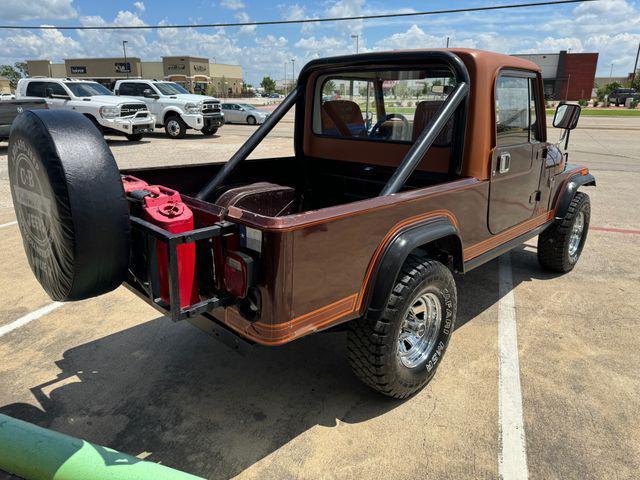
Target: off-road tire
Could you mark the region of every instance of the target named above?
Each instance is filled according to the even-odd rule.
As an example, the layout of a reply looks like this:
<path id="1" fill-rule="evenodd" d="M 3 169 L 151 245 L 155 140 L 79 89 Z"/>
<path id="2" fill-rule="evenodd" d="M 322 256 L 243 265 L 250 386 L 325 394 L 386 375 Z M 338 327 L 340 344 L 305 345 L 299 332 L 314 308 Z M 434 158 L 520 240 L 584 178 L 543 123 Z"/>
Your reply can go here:
<path id="1" fill-rule="evenodd" d="M 179 115 L 172 115 L 166 119 L 165 124 L 165 131 L 168 137 L 176 139 L 181 139 L 185 137 L 187 132 L 187 128 L 188 128 L 186 124 Z"/>
<path id="2" fill-rule="evenodd" d="M 247 117 L 247 124 L 251 125 L 255 125 L 257 122 L 255 117 L 251 115 Z"/>
<path id="3" fill-rule="evenodd" d="M 439 262 L 422 256 L 412 254 L 407 259 L 400 272 L 385 309 L 379 320 L 375 321 L 365 317 L 355 320 L 350 324 L 347 337 L 348 360 L 356 376 L 371 388 L 385 395 L 399 399 L 406 398 L 423 388 L 432 378 L 445 352 L 453 331 L 457 308 L 457 294 L 455 282 L 449 269 Z M 409 308 L 423 293 L 432 293 L 437 297 L 441 307 L 442 317 L 434 346 L 421 363 L 413 368 L 406 367 L 401 361 L 398 354 L 400 331 Z"/>
<path id="4" fill-rule="evenodd" d="M 216 128 L 204 127 L 201 131 L 202 134 L 206 136 L 211 136 L 216 134 L 218 130 L 218 128 Z"/>
<path id="5" fill-rule="evenodd" d="M 128 141 L 137 142 L 142 140 L 143 136 L 143 134 L 128 134 L 130 135 L 126 135 L 126 137 Z"/>
<path id="6" fill-rule="evenodd" d="M 544 268 L 551 271 L 563 273 L 571 271 L 576 264 L 580 256 L 587 238 L 590 216 L 590 201 L 588 195 L 581 192 L 577 192 L 571 202 L 565 217 L 561 220 L 555 222 L 546 229 L 539 235 L 538 240 L 537 254 L 540 265 Z M 584 224 L 577 252 L 572 256 L 569 252 L 570 241 L 574 225 L 580 212 L 584 214 Z"/>

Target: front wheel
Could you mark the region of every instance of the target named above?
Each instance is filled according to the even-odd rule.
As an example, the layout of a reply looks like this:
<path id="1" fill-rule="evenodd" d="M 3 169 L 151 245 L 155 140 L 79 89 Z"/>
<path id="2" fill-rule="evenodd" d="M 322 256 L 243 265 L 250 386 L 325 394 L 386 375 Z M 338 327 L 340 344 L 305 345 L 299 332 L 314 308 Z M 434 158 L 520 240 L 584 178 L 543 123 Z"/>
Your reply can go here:
<path id="1" fill-rule="evenodd" d="M 168 118 L 165 124 L 165 131 L 167 135 L 171 138 L 184 138 L 186 135 L 187 127 L 186 123 L 178 116 L 176 115 Z"/>
<path id="2" fill-rule="evenodd" d="M 385 395 L 396 398 L 405 398 L 420 390 L 431 380 L 444 354 L 452 334 L 457 308 L 457 294 L 455 282 L 449 269 L 440 262 L 411 254 L 402 268 L 381 318 L 376 321 L 363 318 L 351 322 L 348 334 L 348 360 L 355 374 L 368 386 Z"/>
<path id="3" fill-rule="evenodd" d="M 564 218 L 560 221 L 556 221 L 540 234 L 538 238 L 538 259 L 541 266 L 548 270 L 563 273 L 571 271 L 577 263 L 586 241 L 590 219 L 590 201 L 588 195 L 578 191 L 571 202 Z"/>
<path id="4" fill-rule="evenodd" d="M 255 125 L 256 123 L 256 119 L 255 117 L 250 115 L 250 116 L 247 117 L 247 123 L 250 125 Z"/>

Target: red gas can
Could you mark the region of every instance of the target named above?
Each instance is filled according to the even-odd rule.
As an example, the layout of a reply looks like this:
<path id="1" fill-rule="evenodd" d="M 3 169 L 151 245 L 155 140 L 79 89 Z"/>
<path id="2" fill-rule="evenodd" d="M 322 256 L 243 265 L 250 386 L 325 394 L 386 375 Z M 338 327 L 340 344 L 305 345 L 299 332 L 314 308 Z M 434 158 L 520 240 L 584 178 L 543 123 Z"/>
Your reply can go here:
<path id="1" fill-rule="evenodd" d="M 146 220 L 171 233 L 179 233 L 194 230 L 194 219 L 192 211 L 182 201 L 177 191 L 161 186 L 154 185 L 141 188 L 151 194 L 144 196 L 144 216 Z M 173 279 L 179 283 L 180 299 L 181 308 L 194 304 L 199 300 L 197 283 L 195 275 L 196 253 L 195 243 L 177 245 L 178 279 Z M 159 240 L 157 246 L 157 253 L 161 299 L 169 305 L 169 285 L 167 245 Z"/>
<path id="2" fill-rule="evenodd" d="M 129 175 L 124 175 L 120 178 L 122 178 L 123 186 L 126 194 L 128 195 L 132 192 L 138 190 L 144 190 L 148 185 L 148 183 L 136 177 Z"/>

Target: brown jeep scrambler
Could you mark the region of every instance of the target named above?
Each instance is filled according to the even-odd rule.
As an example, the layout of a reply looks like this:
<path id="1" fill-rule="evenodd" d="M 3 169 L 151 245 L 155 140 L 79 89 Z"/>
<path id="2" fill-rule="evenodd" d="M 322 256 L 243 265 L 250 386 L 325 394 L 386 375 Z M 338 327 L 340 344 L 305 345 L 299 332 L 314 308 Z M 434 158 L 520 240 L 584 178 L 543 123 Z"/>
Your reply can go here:
<path id="1" fill-rule="evenodd" d="M 228 162 L 119 171 L 107 145 L 88 120 L 73 112 L 37 111 L 21 114 L 12 128 L 9 150 L 9 171 L 15 209 L 29 262 L 38 280 L 53 299 L 65 301 L 87 298 L 113 290 L 121 283 L 175 321 L 185 319 L 230 342 L 278 346 L 314 332 L 344 326 L 348 332 L 348 359 L 357 376 L 378 392 L 401 399 L 421 389 L 433 376 L 447 347 L 456 320 L 457 296 L 453 272 L 465 273 L 538 235 L 538 257 L 542 268 L 567 273 L 576 265 L 586 239 L 590 215 L 589 198 L 577 188 L 596 183 L 585 168 L 567 164 L 565 153 L 547 139 L 542 79 L 537 65 L 514 57 L 474 50 L 452 49 L 373 53 L 313 60 L 300 73 L 297 87 Z M 294 157 L 245 160 L 291 107 L 295 106 Z M 577 105 L 560 105 L 553 120 L 567 142 L 581 112 Z"/>

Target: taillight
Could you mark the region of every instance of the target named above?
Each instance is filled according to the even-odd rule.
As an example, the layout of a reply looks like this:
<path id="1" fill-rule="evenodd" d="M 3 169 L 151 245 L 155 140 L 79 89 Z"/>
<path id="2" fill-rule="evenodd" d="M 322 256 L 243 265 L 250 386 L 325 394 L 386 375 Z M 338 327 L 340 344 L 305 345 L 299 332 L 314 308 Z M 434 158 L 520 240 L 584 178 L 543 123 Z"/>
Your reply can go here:
<path id="1" fill-rule="evenodd" d="M 224 282 L 225 288 L 230 294 L 239 299 L 243 299 L 247 296 L 249 289 L 253 283 L 254 279 L 254 261 L 252 257 L 244 253 L 237 251 L 226 251 L 224 262 Z"/>

